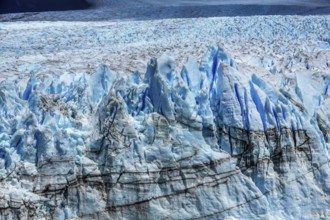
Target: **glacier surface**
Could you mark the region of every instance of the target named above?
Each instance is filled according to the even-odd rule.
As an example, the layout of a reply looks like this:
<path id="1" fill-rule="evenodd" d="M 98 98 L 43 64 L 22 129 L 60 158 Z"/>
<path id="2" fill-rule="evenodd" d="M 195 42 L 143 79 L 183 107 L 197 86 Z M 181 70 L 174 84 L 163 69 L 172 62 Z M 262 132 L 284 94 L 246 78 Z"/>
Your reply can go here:
<path id="1" fill-rule="evenodd" d="M 102 64 L 94 74 L 44 74 L 38 70 L 32 71 L 27 82 L 22 79 L 2 81 L 0 85 L 0 186 L 0 219 L 206 219 L 330 219 L 330 179 L 329 154 L 330 132 L 329 93 L 330 75 L 325 72 L 311 75 L 303 73 L 295 74 L 293 78 L 278 77 L 282 82 L 270 83 L 270 79 L 248 72 L 221 48 L 209 48 L 199 63 L 192 57 L 188 58 L 181 70 L 177 71 L 175 59 L 167 55 L 149 61 L 145 75 L 136 72 L 132 74 L 118 74 Z M 272 61 L 264 59 L 264 66 L 270 66 L 268 75 L 282 75 L 273 69 Z M 302 64 L 306 69 L 310 68 L 302 59 L 290 61 Z"/>

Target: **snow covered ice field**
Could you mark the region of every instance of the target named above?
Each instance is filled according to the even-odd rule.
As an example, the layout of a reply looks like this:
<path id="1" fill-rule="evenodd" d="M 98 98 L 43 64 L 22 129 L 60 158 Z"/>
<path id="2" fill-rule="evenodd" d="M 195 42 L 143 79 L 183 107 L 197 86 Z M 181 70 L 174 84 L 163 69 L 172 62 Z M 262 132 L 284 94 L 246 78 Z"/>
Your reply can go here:
<path id="1" fill-rule="evenodd" d="M 5 22 L 0 25 L 0 219 L 222 219 L 330 219 L 330 169 L 329 164 L 330 136 L 329 88 L 330 82 L 330 15 L 316 16 L 271 16 L 229 17 L 125 20 L 117 19 L 88 22 L 80 21 L 49 21 Z M 42 14 L 29 15 L 31 20 L 42 18 Z M 55 13 L 48 18 L 61 16 L 65 14 Z M 17 18 L 18 14 L 8 16 Z"/>

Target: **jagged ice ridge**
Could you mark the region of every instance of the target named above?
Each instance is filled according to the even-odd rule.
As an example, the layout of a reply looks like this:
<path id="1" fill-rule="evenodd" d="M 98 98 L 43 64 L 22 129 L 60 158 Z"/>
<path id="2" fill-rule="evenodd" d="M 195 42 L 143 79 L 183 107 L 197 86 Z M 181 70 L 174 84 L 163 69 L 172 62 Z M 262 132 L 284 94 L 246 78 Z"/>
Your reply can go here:
<path id="1" fill-rule="evenodd" d="M 150 61 L 144 76 L 139 73 L 120 75 L 101 65 L 94 75 L 44 75 L 33 71 L 27 84 L 23 86 L 19 80 L 2 82 L 0 86 L 1 125 L 0 130 L 0 175 L 1 180 L 0 199 L 0 219 L 193 219 L 316 219 L 329 218 L 329 195 L 330 191 L 329 172 L 329 135 L 330 121 L 328 88 L 330 83 L 330 77 L 324 75 L 318 91 L 306 91 L 307 84 L 311 82 L 309 76 L 296 74 L 296 80 L 284 80 L 280 88 L 276 88 L 255 74 L 244 74 L 234 60 L 220 48 L 211 48 L 199 64 L 190 56 L 180 72 L 175 71 L 175 61 L 168 55 Z"/>

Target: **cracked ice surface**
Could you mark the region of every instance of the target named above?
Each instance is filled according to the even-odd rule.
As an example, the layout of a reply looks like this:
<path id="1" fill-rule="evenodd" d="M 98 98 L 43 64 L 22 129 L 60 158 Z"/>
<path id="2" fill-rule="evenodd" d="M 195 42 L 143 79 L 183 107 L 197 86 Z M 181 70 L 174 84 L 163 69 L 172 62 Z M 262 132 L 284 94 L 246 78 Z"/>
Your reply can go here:
<path id="1" fill-rule="evenodd" d="M 52 72 L 63 73 L 94 73 L 99 63 L 105 64 L 117 72 L 133 72 L 137 70 L 144 72 L 146 68 L 146 62 L 153 57 L 159 57 L 164 53 L 170 53 L 176 60 L 177 69 L 181 68 L 186 58 L 191 55 L 199 61 L 210 45 L 221 45 L 248 73 L 255 72 L 259 73 L 270 72 L 275 73 L 279 72 L 285 73 L 305 71 L 307 62 L 313 72 L 322 71 L 327 68 L 327 62 L 329 58 L 329 40 L 329 16 L 311 16 L 307 17 L 291 16 L 277 16 L 259 17 L 254 17 L 179 19 L 148 21 L 94 22 L 22 22 L 0 23 L 0 55 L 7 58 L 0 60 L 1 78 L 11 78 L 25 75 L 34 69 L 38 69 L 46 73 Z"/>
<path id="2" fill-rule="evenodd" d="M 141 78 L 140 74 L 120 75 L 101 65 L 94 75 L 45 75 L 32 72 L 25 88 L 21 88 L 19 83 L 8 81 L 1 83 L 1 164 L 2 204 L 1 213 L 16 218 L 21 215 L 26 217 L 66 219 L 81 218 L 165 218 L 222 218 L 229 216 L 240 218 L 309 218 L 316 215 L 322 217 L 329 204 L 328 126 L 329 118 L 326 110 L 327 96 L 322 88 L 318 93 L 322 98 L 315 115 L 303 110 L 305 105 L 291 100 L 256 75 L 247 76 L 241 73 L 236 63 L 221 49 L 210 48 L 199 66 L 193 57 L 188 59 L 181 72 L 176 72 L 173 58 L 164 55 L 149 62 L 145 76 Z"/>
<path id="3" fill-rule="evenodd" d="M 248 22 L 242 18 L 222 19 L 194 19 L 194 26 L 186 20 L 157 21 L 165 26 L 158 29 L 148 26 L 138 35 L 133 27 L 134 36 L 108 34 L 133 24 L 126 22 L 112 28 L 95 23 L 92 29 L 100 35 L 86 35 L 86 24 L 17 23 L 1 25 L 1 35 L 7 40 L 1 50 L 6 58 L 1 61 L 2 81 L 0 85 L 0 180 L 0 219 L 166 219 L 325 219 L 329 218 L 330 169 L 329 164 L 329 74 L 329 17 L 273 17 L 262 19 L 258 17 Z M 123 65 L 133 64 L 130 57 L 116 58 L 110 51 L 116 46 L 109 44 L 110 67 L 102 65 L 88 73 L 82 65 L 100 63 L 107 50 L 94 41 L 96 36 L 105 36 L 99 42 L 122 42 L 118 47 L 123 54 L 155 54 L 158 59 L 151 59 L 143 72 L 143 66 L 137 67 L 143 74 L 137 72 L 126 74 L 111 70 L 114 62 L 118 70 Z M 169 44 L 173 56 L 157 54 L 147 43 L 134 46 L 134 39 L 144 36 L 160 48 Z M 26 24 L 26 32 L 21 32 L 21 49 L 13 43 L 18 41 L 11 38 Z M 207 43 L 223 43 L 226 50 L 212 47 L 198 52 Z M 161 31 L 175 24 L 183 29 L 171 34 Z M 198 28 L 210 32 L 200 32 L 202 36 L 191 36 L 189 31 Z M 182 48 L 176 48 L 184 39 L 193 42 Z M 73 43 L 80 36 L 91 41 Z M 51 56 L 62 61 L 52 63 Z M 285 19 L 291 20 L 292 25 L 286 25 Z M 234 29 L 238 22 L 243 29 Z M 20 78 L 13 74 L 23 73 Z"/>

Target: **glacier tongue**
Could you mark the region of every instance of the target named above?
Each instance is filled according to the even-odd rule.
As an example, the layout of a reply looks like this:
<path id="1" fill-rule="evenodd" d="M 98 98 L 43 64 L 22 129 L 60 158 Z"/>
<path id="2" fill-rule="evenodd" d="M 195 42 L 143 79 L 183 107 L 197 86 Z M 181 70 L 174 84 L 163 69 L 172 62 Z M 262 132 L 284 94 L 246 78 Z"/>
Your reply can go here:
<path id="1" fill-rule="evenodd" d="M 1 125 L 0 172 L 1 185 L 0 194 L 0 219 L 204 219 L 297 219 L 329 218 L 330 169 L 329 164 L 329 115 L 328 80 L 323 86 L 313 83 L 309 92 L 303 90 L 304 84 L 311 80 L 306 74 L 296 76 L 296 88 L 293 93 L 286 84 L 277 89 L 256 74 L 247 75 L 241 72 L 239 66 L 221 49 L 210 48 L 200 64 L 190 56 L 179 74 L 175 69 L 175 60 L 165 55 L 158 59 L 152 59 L 143 78 L 137 72 L 131 75 L 118 75 L 102 64 L 94 75 L 62 76 L 54 75 L 50 77 L 33 72 L 24 89 L 16 82 L 2 82 L 0 86 Z"/>

